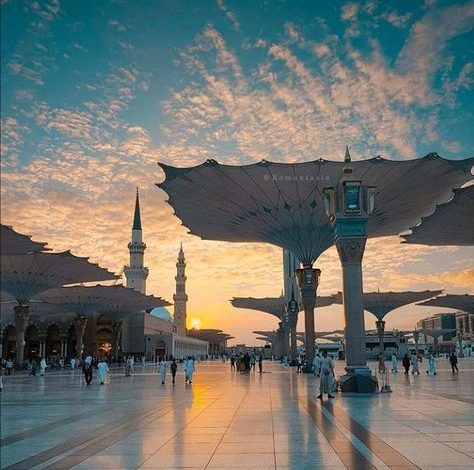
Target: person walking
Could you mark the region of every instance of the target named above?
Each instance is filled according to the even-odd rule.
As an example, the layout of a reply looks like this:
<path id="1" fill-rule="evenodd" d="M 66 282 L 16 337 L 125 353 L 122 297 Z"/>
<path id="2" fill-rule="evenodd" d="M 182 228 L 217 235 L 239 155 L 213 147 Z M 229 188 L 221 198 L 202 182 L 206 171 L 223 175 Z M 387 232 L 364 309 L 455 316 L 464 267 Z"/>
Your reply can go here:
<path id="1" fill-rule="evenodd" d="M 32 376 L 36 377 L 36 368 L 37 366 L 35 358 L 33 358 L 31 362 L 31 366 L 30 368 L 29 375 Z"/>
<path id="2" fill-rule="evenodd" d="M 301 356 L 298 355 L 297 360 L 296 358 L 297 367 L 296 374 L 301 373 L 302 367 L 302 360 Z"/>
<path id="3" fill-rule="evenodd" d="M 70 361 L 71 369 L 74 370 L 76 366 L 76 360 L 73 356 Z"/>
<path id="4" fill-rule="evenodd" d="M 146 367 L 146 358 L 144 354 L 141 359 L 142 359 L 142 367 Z"/>
<path id="5" fill-rule="evenodd" d="M 194 359 L 190 356 L 189 355 L 187 361 L 186 359 L 185 368 L 185 383 L 187 384 L 191 384 L 192 382 L 193 374 L 195 370 Z"/>
<path id="6" fill-rule="evenodd" d="M 165 384 L 167 368 L 167 365 L 164 359 L 164 358 L 160 361 L 159 366 L 159 372 L 161 380 L 161 384 Z"/>
<path id="7" fill-rule="evenodd" d="M 235 366 L 236 359 L 234 354 L 232 354 L 230 359 L 231 371 L 235 372 L 236 367 Z"/>
<path id="8" fill-rule="evenodd" d="M 391 374 L 398 373 L 398 361 L 397 356 L 394 352 L 391 357 Z"/>
<path id="9" fill-rule="evenodd" d="M 91 384 L 93 376 L 92 373 L 92 358 L 91 356 L 87 356 L 83 363 L 83 367 L 82 367 L 87 387 Z"/>
<path id="10" fill-rule="evenodd" d="M 263 373 L 263 369 L 262 371 L 263 365 L 263 356 L 261 353 L 258 358 L 258 362 L 259 372 L 260 374 Z"/>
<path id="11" fill-rule="evenodd" d="M 322 400 L 323 398 L 323 394 L 326 393 L 328 394 L 328 398 L 335 398 L 331 393 L 332 380 L 334 379 L 334 365 L 332 359 L 328 355 L 327 351 L 323 351 L 323 355 L 321 361 L 321 369 L 320 390 L 320 394 L 316 397 Z"/>
<path id="12" fill-rule="evenodd" d="M 312 362 L 312 370 L 314 375 L 318 377 L 320 377 L 321 361 L 321 357 L 318 352 L 314 357 L 313 361 Z"/>
<path id="13" fill-rule="evenodd" d="M 412 375 L 419 375 L 419 369 L 418 358 L 414 352 L 411 357 L 412 373 Z"/>
<path id="14" fill-rule="evenodd" d="M 405 370 L 405 375 L 408 376 L 410 367 L 413 361 L 413 355 L 412 358 L 411 362 L 409 357 L 407 353 L 406 352 L 402 360 L 402 364 Z"/>
<path id="15" fill-rule="evenodd" d="M 428 375 L 432 376 L 433 375 L 437 375 L 436 359 L 432 353 L 430 353 L 428 359 L 428 370 L 426 371 Z"/>
<path id="16" fill-rule="evenodd" d="M 453 352 L 452 352 L 449 358 L 450 364 L 452 369 L 452 373 L 459 373 L 458 368 L 457 363 L 458 365 L 458 359 L 455 353 Z"/>
<path id="17" fill-rule="evenodd" d="M 6 375 L 10 376 L 12 371 L 14 367 L 14 366 L 13 362 L 11 358 L 8 358 L 5 364 L 6 374 Z"/>
<path id="18" fill-rule="evenodd" d="M 175 378 L 177 371 L 177 363 L 174 357 L 173 359 L 170 368 L 170 369 L 172 376 L 172 384 L 175 385 Z"/>
<path id="19" fill-rule="evenodd" d="M 45 375 L 45 371 L 47 367 L 47 365 L 46 361 L 44 357 L 42 357 L 40 361 L 39 368 L 40 376 L 44 376 Z"/>
<path id="20" fill-rule="evenodd" d="M 98 372 L 98 381 L 100 385 L 104 385 L 106 381 L 107 375 L 109 371 L 108 365 L 106 361 L 102 358 L 98 362 L 97 366 Z"/>

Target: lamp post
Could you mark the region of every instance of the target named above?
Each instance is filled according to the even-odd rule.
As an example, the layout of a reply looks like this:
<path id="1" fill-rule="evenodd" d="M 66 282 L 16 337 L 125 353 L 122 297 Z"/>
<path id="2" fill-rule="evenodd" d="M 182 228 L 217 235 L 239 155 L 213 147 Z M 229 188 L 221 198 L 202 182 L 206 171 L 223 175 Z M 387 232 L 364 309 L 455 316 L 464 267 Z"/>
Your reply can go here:
<path id="1" fill-rule="evenodd" d="M 290 335 L 290 353 L 291 361 L 296 360 L 297 348 L 297 336 L 296 338 L 298 314 L 299 312 L 298 303 L 295 299 L 294 295 L 294 291 L 292 289 L 292 295 L 287 307 L 287 315 L 289 319 Z"/>
<path id="2" fill-rule="evenodd" d="M 383 320 L 377 320 L 376 323 L 376 327 L 378 335 L 379 341 L 379 352 L 385 360 L 384 340 L 385 325 L 385 321 Z"/>
<path id="3" fill-rule="evenodd" d="M 316 291 L 319 283 L 319 279 L 321 271 L 310 266 L 304 266 L 302 268 L 295 270 L 295 272 L 301 293 L 301 297 L 305 314 L 305 340 L 306 352 L 305 357 L 307 364 L 311 365 L 315 354 L 314 311 L 316 299 Z"/>
<path id="4" fill-rule="evenodd" d="M 415 350 L 417 361 L 419 357 L 419 342 L 420 332 L 415 330 L 414 332 L 413 330 L 413 335 L 415 346 Z"/>
<path id="5" fill-rule="evenodd" d="M 289 356 L 289 335 L 291 328 L 290 323 L 290 319 L 288 314 L 284 314 L 283 313 L 281 322 L 281 326 L 283 333 L 283 340 L 282 338 L 283 343 L 282 347 L 283 355 Z"/>
<path id="6" fill-rule="evenodd" d="M 325 208 L 326 213 L 334 229 L 335 243 L 342 266 L 343 278 L 343 302 L 345 322 L 346 362 L 346 370 L 349 376 L 353 375 L 356 369 L 366 368 L 366 353 L 363 296 L 362 261 L 367 238 L 367 222 L 375 207 L 375 187 L 362 185 L 362 181 L 352 179 L 352 169 L 349 152 L 346 147 L 345 163 L 342 176 L 336 186 L 323 189 Z"/>

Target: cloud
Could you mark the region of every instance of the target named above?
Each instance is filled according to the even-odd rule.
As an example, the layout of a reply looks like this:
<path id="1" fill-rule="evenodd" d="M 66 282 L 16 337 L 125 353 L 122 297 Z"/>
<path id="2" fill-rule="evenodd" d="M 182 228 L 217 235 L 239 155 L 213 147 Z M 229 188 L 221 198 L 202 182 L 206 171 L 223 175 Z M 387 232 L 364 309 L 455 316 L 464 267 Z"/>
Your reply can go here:
<path id="1" fill-rule="evenodd" d="M 348 3 L 342 7 L 341 12 L 341 19 L 346 20 L 344 21 L 352 20 L 356 19 L 359 7 L 356 3 Z"/>
<path id="2" fill-rule="evenodd" d="M 228 8 L 224 1 L 225 0 L 216 0 L 216 1 L 218 8 L 224 12 L 226 17 L 227 17 L 236 31 L 239 31 L 240 27 L 240 25 L 238 21 L 234 12 Z"/>

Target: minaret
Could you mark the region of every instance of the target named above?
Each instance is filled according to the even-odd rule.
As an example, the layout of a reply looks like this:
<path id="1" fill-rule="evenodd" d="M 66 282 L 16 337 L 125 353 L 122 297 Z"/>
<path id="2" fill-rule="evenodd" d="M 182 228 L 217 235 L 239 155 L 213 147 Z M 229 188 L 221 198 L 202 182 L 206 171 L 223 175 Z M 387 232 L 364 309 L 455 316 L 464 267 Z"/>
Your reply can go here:
<path id="1" fill-rule="evenodd" d="M 140 210 L 138 189 L 137 187 L 135 209 L 132 230 L 132 238 L 128 246 L 130 254 L 130 265 L 124 267 L 124 271 L 126 278 L 126 286 L 144 294 L 146 293 L 146 280 L 149 273 L 148 268 L 143 266 L 144 262 L 144 252 L 146 248 L 146 244 L 142 240 L 142 232 Z"/>
<path id="2" fill-rule="evenodd" d="M 185 271 L 186 266 L 184 254 L 181 243 L 181 245 L 178 257 L 178 261 L 176 264 L 177 270 L 177 274 L 175 278 L 176 282 L 176 292 L 173 296 L 174 304 L 174 322 L 175 330 L 178 335 L 186 335 L 186 305 L 188 298 L 185 289 L 186 278 Z"/>

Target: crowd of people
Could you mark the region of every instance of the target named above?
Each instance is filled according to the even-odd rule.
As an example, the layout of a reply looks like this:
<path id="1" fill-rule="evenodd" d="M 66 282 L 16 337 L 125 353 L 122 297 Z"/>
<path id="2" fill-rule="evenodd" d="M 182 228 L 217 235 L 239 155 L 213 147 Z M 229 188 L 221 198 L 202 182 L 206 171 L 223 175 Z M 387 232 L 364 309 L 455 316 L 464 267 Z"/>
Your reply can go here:
<path id="1" fill-rule="evenodd" d="M 244 353 L 235 354 L 231 354 L 230 359 L 231 371 L 234 372 L 238 371 L 241 373 L 248 373 L 252 370 L 255 372 L 256 365 L 258 364 L 259 373 L 263 373 L 263 355 L 258 353 L 249 353 L 248 351 Z"/>

